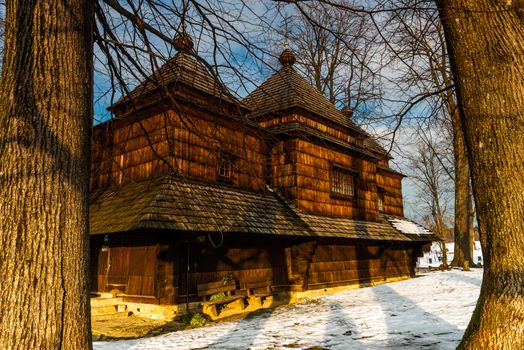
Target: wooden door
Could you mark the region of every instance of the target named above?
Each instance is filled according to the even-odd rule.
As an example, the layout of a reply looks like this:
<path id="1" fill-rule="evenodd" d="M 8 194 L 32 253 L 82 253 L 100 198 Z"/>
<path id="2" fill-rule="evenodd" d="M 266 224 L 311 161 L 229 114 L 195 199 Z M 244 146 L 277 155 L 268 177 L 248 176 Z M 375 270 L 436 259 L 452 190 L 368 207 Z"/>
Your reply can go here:
<path id="1" fill-rule="evenodd" d="M 104 246 L 103 236 L 92 236 L 90 243 L 90 275 L 91 281 L 90 290 L 93 292 L 105 292 L 107 285 L 108 259 L 109 248 L 105 245 Z"/>
<path id="2" fill-rule="evenodd" d="M 177 288 L 175 284 L 175 276 L 176 272 L 175 261 L 175 246 L 172 244 L 167 244 L 163 245 L 159 245 L 157 257 L 157 271 L 156 275 L 157 283 L 157 295 L 160 304 L 172 304 L 176 302 L 177 292 Z"/>
<path id="3" fill-rule="evenodd" d="M 108 249 L 108 260 L 106 293 L 116 291 L 120 293 L 127 293 L 127 286 L 129 271 L 130 255 L 132 248 L 125 246 L 110 246 Z"/>
<path id="4" fill-rule="evenodd" d="M 155 281 L 157 251 L 158 249 L 157 245 L 148 245 L 146 246 L 142 246 L 130 247 L 128 253 L 128 261 L 126 285 L 126 294 L 141 296 L 156 296 Z"/>
<path id="5" fill-rule="evenodd" d="M 105 292 L 111 292 L 116 291 L 123 294 L 141 296 L 156 296 L 155 283 L 156 265 L 158 246 L 147 242 L 139 237 L 121 236 L 123 237 L 111 237 L 109 245 L 107 248 L 107 269 Z M 104 255 L 100 255 L 101 260 Z"/>

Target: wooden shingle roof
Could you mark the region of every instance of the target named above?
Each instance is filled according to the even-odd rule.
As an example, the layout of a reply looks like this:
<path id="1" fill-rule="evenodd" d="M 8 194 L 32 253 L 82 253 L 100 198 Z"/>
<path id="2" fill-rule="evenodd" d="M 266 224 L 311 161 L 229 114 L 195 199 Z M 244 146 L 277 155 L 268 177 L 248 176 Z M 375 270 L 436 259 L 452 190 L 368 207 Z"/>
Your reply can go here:
<path id="1" fill-rule="evenodd" d="M 370 150 L 371 150 L 381 155 L 386 156 L 391 159 L 393 157 L 389 156 L 388 151 L 377 142 L 373 137 L 370 137 L 364 140 L 364 146 Z"/>
<path id="2" fill-rule="evenodd" d="M 268 235 L 293 236 L 332 237 L 374 240 L 409 241 L 432 241 L 432 235 L 421 236 L 402 233 L 385 220 L 381 222 L 369 222 L 304 214 L 272 192 L 264 194 L 236 189 L 229 187 L 171 175 L 165 175 L 157 178 L 129 184 L 116 190 L 110 189 L 100 193 L 92 193 L 90 209 L 90 233 L 94 235 L 130 231 L 142 229 L 153 229 L 177 231 L 196 232 L 248 233 Z"/>
<path id="3" fill-rule="evenodd" d="M 387 155 L 387 151 L 375 140 L 366 132 L 355 124 L 351 119 L 338 109 L 320 92 L 315 88 L 290 65 L 286 65 L 276 72 L 243 100 L 243 103 L 249 107 L 252 111 L 251 116 L 254 118 L 260 116 L 287 110 L 293 108 L 302 108 L 323 118 L 356 132 L 364 137 L 364 145 L 370 150 L 382 155 Z"/>
<path id="4" fill-rule="evenodd" d="M 391 223 L 384 219 L 380 222 L 363 221 L 340 218 L 311 215 L 301 213 L 299 216 L 317 236 L 334 237 L 342 237 L 359 239 L 376 240 L 405 241 L 415 241 L 420 242 L 438 240 L 438 237 L 433 234 L 418 234 L 414 232 L 403 232 L 395 228 Z M 405 222 L 409 220 L 404 218 Z"/>
<path id="5" fill-rule="evenodd" d="M 240 101 L 232 95 L 229 91 L 203 63 L 198 61 L 196 57 L 192 52 L 180 51 L 176 55 L 169 59 L 143 82 L 130 92 L 128 96 L 122 98 L 110 108 L 132 99 L 138 104 L 141 98 L 148 96 L 160 88 L 181 83 L 203 92 L 208 95 L 228 102 L 237 105 L 242 105 Z"/>
<path id="6" fill-rule="evenodd" d="M 284 110 L 291 108 L 303 108 L 319 116 L 336 123 L 341 126 L 351 129 L 363 135 L 368 136 L 366 132 L 357 126 L 331 103 L 316 89 L 297 72 L 293 67 L 289 66 L 284 66 L 270 77 L 242 101 L 253 110 L 252 116 L 254 117 Z"/>
<path id="7" fill-rule="evenodd" d="M 93 193 L 90 208 L 90 234 L 99 234 L 150 228 L 183 231 L 206 232 L 234 232 L 291 235 L 307 235 L 307 228 L 299 223 L 295 215 L 284 207 L 275 196 L 262 194 L 230 188 L 226 186 L 208 184 L 202 181 L 169 175 L 165 175 L 158 178 L 129 184 L 117 190 L 107 190 L 100 194 Z"/>

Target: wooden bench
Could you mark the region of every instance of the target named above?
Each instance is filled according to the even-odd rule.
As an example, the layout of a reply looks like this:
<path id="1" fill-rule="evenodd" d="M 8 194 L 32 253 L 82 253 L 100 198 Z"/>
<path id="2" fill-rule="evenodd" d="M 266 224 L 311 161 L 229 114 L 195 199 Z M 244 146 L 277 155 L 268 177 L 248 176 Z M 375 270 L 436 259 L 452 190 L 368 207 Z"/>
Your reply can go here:
<path id="1" fill-rule="evenodd" d="M 273 295 L 272 290 L 273 283 L 270 279 L 265 281 L 261 281 L 251 282 L 245 283 L 244 288 L 246 291 L 250 304 L 258 306 L 262 306 L 265 299 Z M 256 293 L 255 290 L 259 290 Z"/>
<path id="2" fill-rule="evenodd" d="M 209 315 L 214 319 L 218 317 L 219 313 L 217 310 L 217 306 L 225 306 L 232 309 L 236 308 L 242 310 L 245 308 L 244 299 L 245 297 L 241 295 L 232 295 L 232 292 L 236 290 L 236 281 L 233 280 L 226 284 L 222 281 L 201 284 L 197 284 L 198 296 L 203 298 L 202 307 L 203 305 L 203 312 Z M 226 297 L 208 300 L 211 296 L 219 293 L 225 293 Z"/>

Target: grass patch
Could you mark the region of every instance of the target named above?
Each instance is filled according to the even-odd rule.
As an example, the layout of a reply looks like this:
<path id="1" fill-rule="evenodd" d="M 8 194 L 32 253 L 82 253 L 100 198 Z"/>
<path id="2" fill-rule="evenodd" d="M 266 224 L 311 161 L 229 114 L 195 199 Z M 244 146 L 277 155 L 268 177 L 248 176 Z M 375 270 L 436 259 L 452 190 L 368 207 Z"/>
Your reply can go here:
<path id="1" fill-rule="evenodd" d="M 205 316 L 200 313 L 196 312 L 192 313 L 187 313 L 179 316 L 176 320 L 178 322 L 186 325 L 192 327 L 201 327 L 208 323 L 209 319 Z"/>
<path id="2" fill-rule="evenodd" d="M 215 300 L 225 298 L 227 297 L 226 293 L 222 292 L 221 293 L 217 293 L 210 296 L 209 300 L 212 301 L 210 300 Z"/>

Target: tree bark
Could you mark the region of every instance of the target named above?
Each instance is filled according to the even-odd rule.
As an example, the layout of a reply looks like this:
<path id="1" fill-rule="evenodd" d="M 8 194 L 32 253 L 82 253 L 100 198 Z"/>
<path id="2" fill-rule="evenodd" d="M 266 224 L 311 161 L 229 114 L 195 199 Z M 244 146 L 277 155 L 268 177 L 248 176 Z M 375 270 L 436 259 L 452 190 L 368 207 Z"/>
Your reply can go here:
<path id="1" fill-rule="evenodd" d="M 459 105 L 462 109 L 462 123 L 469 155 L 469 162 L 479 227 L 485 243 L 483 252 L 485 265 L 483 281 L 478 302 L 459 349 L 524 349 L 524 247 L 524 202 L 521 197 L 524 192 L 524 138 L 522 133 L 524 122 L 524 3 L 520 1 L 466 0 L 437 0 L 445 28 L 453 71 L 458 91 Z"/>
<path id="2" fill-rule="evenodd" d="M 469 168 L 466 147 L 461 123 L 460 112 L 457 106 L 453 103 L 453 107 L 450 115 L 452 123 L 454 156 L 455 180 L 455 193 L 454 244 L 454 254 L 450 266 L 460 267 L 464 266 L 465 261 L 469 261 L 470 267 L 473 263 L 472 258 L 473 248 L 471 244 L 471 240 L 469 226 L 469 206 L 471 201 L 469 179 Z"/>
<path id="3" fill-rule="evenodd" d="M 33 0 L 8 2 L 6 12 L 6 32 L 0 94 L 0 271 L 2 278 L 0 292 L 0 349 L 91 349 L 88 287 L 88 171 L 92 109 L 92 62 L 93 2 L 89 0 Z"/>

